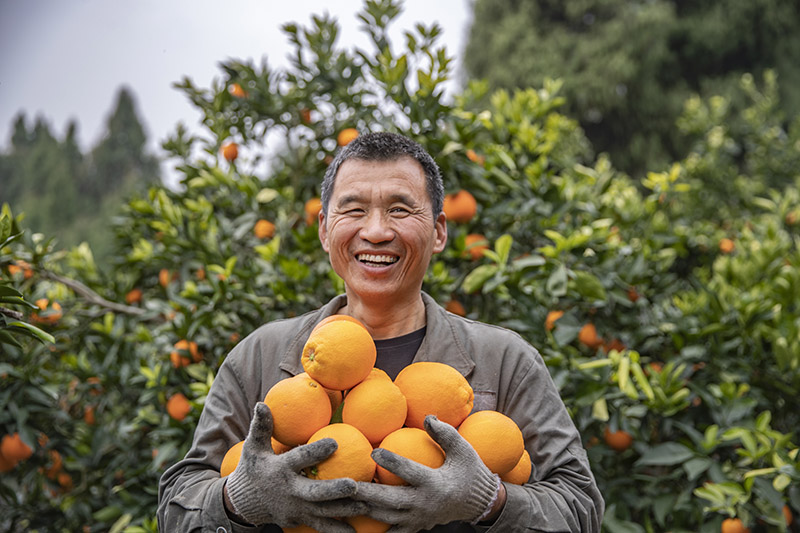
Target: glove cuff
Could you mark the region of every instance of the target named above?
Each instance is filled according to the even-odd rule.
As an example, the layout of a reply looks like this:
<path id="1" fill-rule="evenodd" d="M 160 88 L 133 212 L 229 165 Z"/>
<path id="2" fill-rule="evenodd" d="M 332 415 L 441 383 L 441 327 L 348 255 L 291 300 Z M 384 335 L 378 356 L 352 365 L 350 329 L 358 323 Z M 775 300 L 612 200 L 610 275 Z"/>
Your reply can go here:
<path id="1" fill-rule="evenodd" d="M 236 476 L 234 471 L 228 478 L 226 484 L 229 501 L 233 509 L 234 514 L 240 517 L 250 524 L 257 525 L 261 525 L 269 521 L 269 517 L 265 515 L 263 502 L 257 493 L 251 482 L 242 476 Z"/>
<path id="2" fill-rule="evenodd" d="M 467 505 L 475 509 L 476 517 L 470 522 L 473 526 L 485 518 L 491 511 L 492 507 L 496 501 L 498 496 L 501 482 L 500 477 L 487 469 L 479 469 L 479 476 L 474 483 L 474 489 L 470 495 Z"/>

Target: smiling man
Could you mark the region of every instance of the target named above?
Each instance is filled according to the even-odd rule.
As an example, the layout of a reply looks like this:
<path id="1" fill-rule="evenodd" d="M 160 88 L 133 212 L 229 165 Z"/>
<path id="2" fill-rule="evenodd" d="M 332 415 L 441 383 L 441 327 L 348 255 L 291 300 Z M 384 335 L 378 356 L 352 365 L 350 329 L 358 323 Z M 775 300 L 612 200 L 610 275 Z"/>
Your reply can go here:
<path id="1" fill-rule="evenodd" d="M 346 293 L 304 316 L 267 323 L 242 341 L 225 360 L 210 391 L 188 455 L 164 473 L 159 488 L 159 526 L 162 531 L 277 531 L 303 523 L 325 533 L 352 532 L 339 518 L 364 514 L 393 525 L 391 532 L 442 531 L 458 532 L 491 531 L 599 532 L 604 508 L 579 437 L 538 351 L 512 331 L 449 314 L 421 290 L 432 255 L 443 250 L 447 240 L 446 218 L 442 211 L 444 191 L 437 164 L 419 144 L 390 132 L 361 135 L 339 152 L 324 176 L 318 236 L 334 270 L 344 281 Z M 441 468 L 429 469 L 379 448 L 372 453 L 377 463 L 412 482 L 402 487 L 342 479 L 319 481 L 305 478 L 300 471 L 334 453 L 337 443 L 327 438 L 275 456 L 271 449 L 272 418 L 262 399 L 275 382 L 302 372 L 301 350 L 315 324 L 336 313 L 350 315 L 367 325 L 379 352 L 376 365 L 393 377 L 413 361 L 436 361 L 450 365 L 467 378 L 475 393 L 475 410 L 492 409 L 510 416 L 521 428 L 534 468 L 526 485 L 507 485 L 489 470 L 454 427 L 428 416 L 425 429 L 447 454 Z M 240 464 L 230 476 L 221 479 L 218 470 L 226 449 L 245 438 Z"/>

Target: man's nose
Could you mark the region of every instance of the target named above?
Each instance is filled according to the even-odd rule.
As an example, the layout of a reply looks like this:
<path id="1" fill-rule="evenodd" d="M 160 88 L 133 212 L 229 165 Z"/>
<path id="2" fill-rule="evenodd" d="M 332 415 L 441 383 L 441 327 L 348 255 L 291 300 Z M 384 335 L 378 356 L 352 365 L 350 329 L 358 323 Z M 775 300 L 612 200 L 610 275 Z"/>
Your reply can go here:
<path id="1" fill-rule="evenodd" d="M 359 233 L 360 238 L 372 243 L 386 242 L 392 240 L 394 232 L 391 228 L 390 221 L 383 214 L 380 210 L 370 210 L 367 215 L 363 219 L 363 224 Z"/>

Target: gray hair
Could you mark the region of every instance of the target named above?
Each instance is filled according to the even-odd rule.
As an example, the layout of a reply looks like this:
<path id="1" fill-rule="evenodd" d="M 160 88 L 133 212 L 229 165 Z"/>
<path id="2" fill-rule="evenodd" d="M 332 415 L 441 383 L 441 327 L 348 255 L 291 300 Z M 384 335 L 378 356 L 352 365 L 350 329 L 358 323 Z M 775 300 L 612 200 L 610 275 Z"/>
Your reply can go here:
<path id="1" fill-rule="evenodd" d="M 327 215 L 329 203 L 333 190 L 336 176 L 342 164 L 349 159 L 354 159 L 366 161 L 392 161 L 408 155 L 418 162 L 423 169 L 426 179 L 427 190 L 433 209 L 434 218 L 438 217 L 443 208 L 444 190 L 442 177 L 438 166 L 432 157 L 421 145 L 406 137 L 395 133 L 385 132 L 364 133 L 357 137 L 340 150 L 328 167 L 325 173 L 321 188 L 321 199 L 323 212 Z"/>

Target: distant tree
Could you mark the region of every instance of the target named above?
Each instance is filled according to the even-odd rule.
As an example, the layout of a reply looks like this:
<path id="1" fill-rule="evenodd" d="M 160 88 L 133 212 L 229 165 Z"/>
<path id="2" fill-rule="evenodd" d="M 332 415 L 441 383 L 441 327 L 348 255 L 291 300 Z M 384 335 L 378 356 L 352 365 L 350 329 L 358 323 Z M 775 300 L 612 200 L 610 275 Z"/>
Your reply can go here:
<path id="1" fill-rule="evenodd" d="M 716 0 L 694 3 L 683 0 L 586 0 L 566 2 L 551 0 L 475 0 L 473 21 L 464 57 L 465 71 L 470 78 L 486 78 L 493 88 L 540 86 L 545 78 L 563 78 L 568 113 L 577 118 L 597 150 L 609 152 L 616 165 L 636 175 L 682 156 L 690 145 L 673 127 L 685 100 L 696 93 L 703 97 L 713 94 L 740 95 L 737 84 L 742 74 L 749 72 L 759 79 L 765 69 L 773 68 L 779 76 L 783 106 L 790 115 L 800 111 L 800 94 L 794 89 L 800 80 L 800 11 L 795 0 Z"/>

